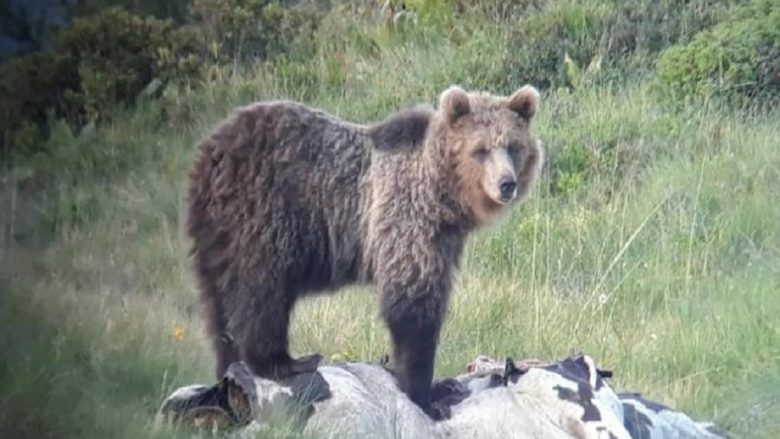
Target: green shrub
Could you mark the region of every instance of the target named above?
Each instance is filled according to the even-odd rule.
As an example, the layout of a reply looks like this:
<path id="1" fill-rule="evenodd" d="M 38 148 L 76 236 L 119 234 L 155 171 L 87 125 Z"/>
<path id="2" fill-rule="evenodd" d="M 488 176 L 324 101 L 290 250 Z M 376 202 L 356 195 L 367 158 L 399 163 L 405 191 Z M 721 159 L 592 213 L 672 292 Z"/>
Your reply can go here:
<path id="1" fill-rule="evenodd" d="M 581 144 L 573 143 L 565 146 L 563 150 L 550 166 L 553 172 L 552 179 L 552 193 L 564 193 L 574 192 L 580 189 L 584 180 L 587 178 L 589 173 L 594 172 L 597 166 L 597 158 L 592 151 Z"/>
<path id="2" fill-rule="evenodd" d="M 613 6 L 615 13 L 611 20 L 609 34 L 604 47 L 611 58 L 617 58 L 635 53 L 639 55 L 635 61 L 641 63 L 671 45 L 687 41 L 700 31 L 728 17 L 725 13 L 730 3 L 744 3 L 745 0 L 690 0 L 686 1 L 674 0 L 642 0 L 638 1 L 613 1 Z"/>
<path id="3" fill-rule="evenodd" d="M 65 119 L 73 129 L 77 130 L 91 122 L 100 122 L 110 118 L 110 109 L 115 105 L 132 103 L 141 91 L 154 80 L 161 82 L 198 78 L 204 61 L 203 44 L 194 28 L 175 27 L 171 21 L 137 17 L 119 8 L 110 8 L 94 16 L 75 19 L 72 24 L 57 34 L 50 50 L 32 54 L 10 61 L 0 68 L 0 112 L 3 134 L 2 140 L 11 150 L 12 155 L 24 155 L 35 152 L 43 144 L 32 140 L 31 124 L 37 127 L 39 139 L 45 139 L 47 119 L 53 117 Z M 26 141 L 19 143 L 18 137 L 22 135 Z"/>
<path id="4" fill-rule="evenodd" d="M 113 106 L 133 104 L 142 91 L 155 95 L 169 82 L 196 82 L 206 74 L 221 70 L 220 64 L 233 63 L 234 75 L 239 61 L 260 60 L 282 55 L 298 76 L 297 83 L 306 83 L 305 74 L 311 67 L 304 65 L 317 51 L 313 38 L 324 10 L 314 1 L 242 0 L 194 0 L 189 4 L 190 25 L 178 25 L 172 20 L 137 16 L 120 7 L 113 7 L 89 16 L 80 16 L 54 36 L 51 49 L 8 62 L 0 68 L 0 150 L 9 151 L 11 156 L 24 156 L 43 151 L 50 119 L 64 119 L 75 132 L 89 124 L 110 121 Z M 105 4 L 123 4 L 122 0 L 86 2 L 77 12 L 83 13 Z M 342 80 L 334 64 L 329 71 L 329 81 L 335 84 Z M 134 10 L 146 11 L 152 3 L 143 2 L 133 5 Z M 163 6 L 154 10 L 164 16 Z M 178 12 L 172 15 L 181 19 Z"/>
<path id="5" fill-rule="evenodd" d="M 176 28 L 171 21 L 133 15 L 119 8 L 110 8 L 92 17 L 78 18 L 57 36 L 55 51 L 73 59 L 80 85 L 77 89 L 71 90 L 65 94 L 70 116 L 75 112 L 80 112 L 77 124 L 100 120 L 107 116 L 108 109 L 116 103 L 128 104 L 155 78 L 164 81 L 197 77 L 203 62 L 196 32 L 186 28 L 182 29 Z"/>
<path id="6" fill-rule="evenodd" d="M 677 97 L 694 97 L 708 99 L 716 96 L 739 100 L 760 96 L 777 96 L 780 92 L 780 4 L 769 0 L 759 0 L 733 10 L 734 19 L 717 25 L 700 33 L 688 44 L 675 46 L 666 50 L 659 59 L 658 65 L 660 81 Z"/>
<path id="7" fill-rule="evenodd" d="M 684 2 L 676 0 L 598 1 L 590 0 L 582 1 L 565 0 L 545 3 L 541 6 L 515 7 L 508 20 L 511 24 L 505 64 L 494 81 L 509 83 L 530 82 L 540 87 L 575 85 L 568 69 L 574 64 L 583 70 L 592 65 L 603 65 L 601 77 L 627 77 L 627 71 L 651 68 L 658 53 L 671 44 L 686 41 L 693 35 L 723 18 L 727 4 L 710 0 L 693 0 Z M 507 7 L 498 7 L 498 11 L 507 11 Z M 505 12 L 490 14 L 504 16 Z"/>
<path id="8" fill-rule="evenodd" d="M 470 14 L 478 14 L 487 18 L 492 21 L 505 22 L 515 19 L 525 14 L 532 5 L 538 3 L 534 0 L 480 0 L 476 1 L 462 1 L 458 2 L 458 8 L 460 12 L 464 12 Z"/>
<path id="9" fill-rule="evenodd" d="M 511 39 L 513 56 L 503 70 L 509 76 L 508 83 L 529 82 L 544 88 L 565 83 L 565 77 L 561 67 L 564 55 L 568 53 L 578 65 L 586 65 L 597 55 L 604 30 L 611 11 L 604 3 L 587 2 L 550 2 L 541 9 L 533 12 L 524 17 L 512 31 Z"/>
<path id="10" fill-rule="evenodd" d="M 93 15 L 107 8 L 114 7 L 121 7 L 131 13 L 143 16 L 150 15 L 162 19 L 169 18 L 181 23 L 186 18 L 188 5 L 191 0 L 167 0 L 163 1 L 157 0 L 80 0 L 77 2 L 69 2 L 74 3 L 69 12 L 75 16 L 86 16 Z"/>
<path id="11" fill-rule="evenodd" d="M 46 122 L 52 110 L 60 114 L 64 113 L 64 91 L 78 88 L 79 81 L 74 60 L 69 57 L 52 52 L 38 52 L 6 62 L 0 69 L 0 128 L 2 135 L 0 142 L 13 149 L 11 153 L 27 154 L 34 151 L 46 136 Z"/>
<path id="12" fill-rule="evenodd" d="M 314 1 L 301 1 L 291 5 L 277 0 L 193 0 L 190 7 L 190 15 L 208 39 L 211 51 L 222 62 L 235 62 L 267 59 L 283 53 L 289 53 L 291 47 L 307 52 L 302 56 L 310 55 L 311 50 L 305 50 L 312 42 L 314 34 L 323 15 L 323 10 Z"/>

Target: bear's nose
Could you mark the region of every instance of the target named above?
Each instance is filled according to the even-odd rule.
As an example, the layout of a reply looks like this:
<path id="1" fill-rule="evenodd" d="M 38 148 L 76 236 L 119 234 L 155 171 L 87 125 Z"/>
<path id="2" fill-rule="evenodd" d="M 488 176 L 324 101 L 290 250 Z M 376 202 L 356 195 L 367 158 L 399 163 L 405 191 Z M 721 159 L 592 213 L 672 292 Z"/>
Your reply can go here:
<path id="1" fill-rule="evenodd" d="M 511 177 L 502 177 L 499 183 L 499 187 L 500 193 L 502 200 L 507 200 L 511 199 L 514 195 L 515 190 L 517 186 L 515 179 Z"/>

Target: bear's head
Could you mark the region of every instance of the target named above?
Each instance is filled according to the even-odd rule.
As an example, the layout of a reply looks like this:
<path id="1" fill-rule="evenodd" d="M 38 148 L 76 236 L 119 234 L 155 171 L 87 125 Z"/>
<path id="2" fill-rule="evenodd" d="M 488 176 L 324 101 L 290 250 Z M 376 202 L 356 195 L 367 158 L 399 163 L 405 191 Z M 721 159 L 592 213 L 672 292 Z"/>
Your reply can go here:
<path id="1" fill-rule="evenodd" d="M 539 141 L 530 131 L 530 124 L 539 104 L 539 93 L 534 87 L 526 85 L 508 97 L 499 97 L 487 93 L 467 92 L 456 85 L 441 93 L 438 110 L 421 107 L 402 110 L 382 122 L 369 126 L 368 133 L 374 148 L 383 154 L 388 152 L 392 155 L 400 151 L 413 151 L 421 154 L 416 165 L 422 166 L 420 175 L 430 179 L 426 183 L 445 208 L 457 216 L 465 215 L 470 223 L 477 225 L 487 223 L 513 204 L 523 199 L 536 179 L 543 160 L 543 150 Z"/>
<path id="2" fill-rule="evenodd" d="M 539 141 L 530 131 L 531 121 L 539 105 L 539 93 L 534 87 L 526 85 L 508 97 L 499 97 L 484 93 L 468 93 L 456 85 L 442 92 L 434 121 L 434 128 L 427 137 L 428 146 L 437 149 L 453 175 L 459 201 L 464 211 L 478 224 L 487 223 L 511 205 L 523 199 L 536 179 L 543 159 L 543 150 Z"/>

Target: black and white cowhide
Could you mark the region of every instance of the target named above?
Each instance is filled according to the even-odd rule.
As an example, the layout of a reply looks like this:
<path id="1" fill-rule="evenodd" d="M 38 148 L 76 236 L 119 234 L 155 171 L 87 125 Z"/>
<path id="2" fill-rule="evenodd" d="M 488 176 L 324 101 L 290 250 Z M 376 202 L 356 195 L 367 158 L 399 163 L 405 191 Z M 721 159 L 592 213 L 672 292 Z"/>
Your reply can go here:
<path id="1" fill-rule="evenodd" d="M 176 422 L 211 428 L 234 429 L 236 434 L 252 437 L 275 420 L 288 419 L 298 424 L 303 435 L 327 438 L 410 438 L 473 439 L 477 438 L 624 439 L 685 439 L 692 438 L 713 439 L 726 437 L 712 424 L 697 422 L 681 412 L 646 400 L 636 393 L 615 393 L 605 381 L 612 373 L 597 369 L 591 356 L 579 355 L 551 363 L 502 361 L 483 356 L 468 364 L 464 374 L 435 382 L 432 394 L 436 402 L 449 408 L 450 418 L 435 423 L 398 389 L 391 373 L 380 364 L 350 363 L 322 366 L 314 373 L 304 374 L 279 382 L 253 377 L 243 363 L 234 363 L 220 382 L 213 386 L 187 386 L 176 390 L 166 399 L 159 411 L 157 423 Z"/>

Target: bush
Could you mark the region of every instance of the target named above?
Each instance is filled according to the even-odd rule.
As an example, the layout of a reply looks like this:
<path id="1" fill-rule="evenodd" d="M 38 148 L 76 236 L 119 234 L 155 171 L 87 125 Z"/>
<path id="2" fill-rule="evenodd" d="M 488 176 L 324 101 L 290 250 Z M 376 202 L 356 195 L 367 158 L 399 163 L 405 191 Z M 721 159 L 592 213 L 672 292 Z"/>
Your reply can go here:
<path id="1" fill-rule="evenodd" d="M 675 46 L 665 51 L 658 61 L 659 78 L 676 97 L 694 97 L 708 99 L 716 96 L 742 101 L 747 98 L 776 96 L 780 95 L 780 5 L 770 0 L 757 0 L 749 5 L 737 8 L 732 12 L 735 19 L 722 23 L 700 33 L 688 44 Z"/>
<path id="2" fill-rule="evenodd" d="M 189 4 L 189 25 L 178 25 L 173 20 L 137 16 L 120 7 L 105 9 L 95 15 L 78 17 L 68 26 L 55 35 L 50 49 L 14 60 L 0 67 L 0 146 L 14 156 L 23 156 L 43 151 L 50 119 L 64 119 L 75 132 L 88 124 L 110 121 L 113 106 L 132 104 L 142 91 L 155 96 L 169 82 L 197 82 L 215 64 L 234 63 L 233 73 L 239 61 L 262 60 L 282 54 L 292 63 L 310 60 L 315 51 L 314 36 L 323 13 L 316 0 L 295 2 L 272 0 L 194 0 Z M 133 2 L 134 10 L 151 11 L 165 15 L 164 7 L 152 8 L 153 2 Z M 83 13 L 107 3 L 125 3 L 121 1 L 96 0 L 85 3 L 77 12 Z M 173 9 L 179 10 L 183 2 L 177 0 Z M 181 20 L 179 12 L 170 14 Z"/>
<path id="3" fill-rule="evenodd" d="M 70 120 L 77 125 L 102 119 L 107 115 L 107 110 L 115 103 L 129 104 L 153 79 L 167 81 L 197 77 L 203 62 L 196 32 L 186 28 L 176 28 L 171 21 L 133 15 L 120 8 L 112 8 L 91 17 L 77 19 L 57 36 L 55 51 L 71 58 L 74 62 L 80 85 L 76 90 L 66 90 L 65 96 L 70 109 L 69 116 L 79 111 L 78 120 Z"/>
<path id="4" fill-rule="evenodd" d="M 64 109 L 64 91 L 78 88 L 79 80 L 73 59 L 53 52 L 40 52 L 7 61 L 0 69 L 0 126 L 3 132 L 0 143 L 12 148 L 11 154 L 26 154 L 34 151 L 46 136 L 46 121 L 52 111 L 62 113 Z"/>
<path id="5" fill-rule="evenodd" d="M 604 30 L 609 17 L 610 11 L 603 3 L 599 4 L 592 2 L 549 2 L 543 9 L 532 12 L 521 20 L 511 36 L 513 51 L 516 54 L 504 70 L 512 77 L 508 83 L 529 82 L 543 88 L 564 83 L 565 77 L 561 66 L 566 53 L 578 64 L 587 65 L 597 55 Z"/>
<path id="6" fill-rule="evenodd" d="M 643 59 L 648 58 L 652 60 L 654 55 L 671 45 L 688 41 L 698 32 L 728 17 L 726 13 L 729 4 L 736 1 L 710 0 L 642 0 L 633 2 L 615 1 L 613 7 L 616 12 L 611 20 L 608 38 L 605 42 L 605 49 L 611 59 L 615 59 L 625 55 L 638 54 L 638 58 L 633 61 L 643 64 Z M 737 4 L 745 0 L 736 0 Z"/>
<path id="7" fill-rule="evenodd" d="M 686 41 L 701 30 L 720 20 L 725 9 L 724 3 L 711 0 L 642 0 L 630 2 L 620 1 L 609 2 L 588 0 L 580 1 L 565 0 L 544 3 L 539 7 L 531 6 L 516 9 L 518 15 L 507 18 L 517 22 L 511 28 L 505 66 L 501 69 L 505 77 L 499 77 L 495 80 L 510 83 L 529 82 L 543 88 L 572 84 L 571 66 L 580 66 L 583 71 L 589 66 L 604 65 L 603 71 L 615 71 L 618 76 L 624 78 L 627 71 L 651 68 L 658 53 L 671 44 Z"/>
<path id="8" fill-rule="evenodd" d="M 157 0 L 80 0 L 77 2 L 71 2 L 70 13 L 74 16 L 87 16 L 96 14 L 107 8 L 119 6 L 131 13 L 135 15 L 144 16 L 150 15 L 162 19 L 170 18 L 177 22 L 183 22 L 186 18 L 188 5 L 191 0 L 167 0 L 163 1 Z"/>
<path id="9" fill-rule="evenodd" d="M 0 112 L 4 134 L 2 141 L 10 146 L 12 155 L 32 153 L 41 142 L 30 141 L 30 122 L 36 126 L 41 139 L 46 137 L 46 122 L 49 117 L 64 118 L 75 131 L 91 122 L 99 122 L 110 118 L 110 109 L 117 104 L 129 104 L 154 80 L 160 83 L 176 80 L 186 80 L 199 77 L 204 58 L 203 45 L 195 29 L 175 27 L 171 21 L 137 17 L 119 8 L 111 8 L 91 17 L 78 18 L 69 26 L 56 35 L 51 49 L 10 61 L 0 68 Z M 23 144 L 16 142 L 20 129 L 26 140 Z"/>
<path id="10" fill-rule="evenodd" d="M 223 62 L 233 62 L 268 59 L 280 54 L 290 52 L 290 48 L 306 49 L 306 45 L 312 42 L 314 34 L 323 15 L 322 9 L 313 1 L 296 2 L 293 6 L 276 0 L 194 0 L 190 7 L 190 15 L 207 37 L 213 55 Z"/>

